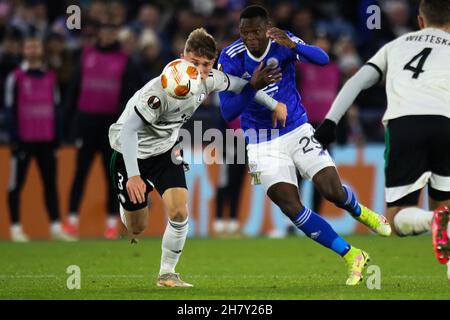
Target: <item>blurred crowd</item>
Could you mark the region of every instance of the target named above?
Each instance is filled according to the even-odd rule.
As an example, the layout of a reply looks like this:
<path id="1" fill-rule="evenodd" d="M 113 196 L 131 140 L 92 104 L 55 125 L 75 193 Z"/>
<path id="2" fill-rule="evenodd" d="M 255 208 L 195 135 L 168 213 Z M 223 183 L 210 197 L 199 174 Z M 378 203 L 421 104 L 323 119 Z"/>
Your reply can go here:
<path id="1" fill-rule="evenodd" d="M 238 38 L 238 21 L 240 11 L 249 4 L 261 4 L 267 7 L 276 26 L 291 31 L 308 43 L 315 43 L 327 50 L 338 69 L 338 84 L 335 90 L 385 43 L 400 35 L 416 28 L 415 7 L 405 0 L 348 0 L 344 1 L 330 0 L 256 1 L 234 0 L 148 1 L 95 0 L 65 1 L 21 0 L 3 0 L 0 5 L 0 84 L 3 88 L 7 76 L 21 61 L 22 39 L 31 32 L 45 39 L 47 64 L 56 71 L 64 105 L 68 87 L 75 68 L 80 59 L 80 53 L 83 48 L 95 44 L 101 24 L 110 23 L 119 27 L 114 32 L 123 49 L 137 66 L 136 81 L 140 86 L 159 74 L 166 63 L 180 54 L 187 36 L 194 28 L 204 26 L 216 39 L 221 49 Z M 358 107 L 348 113 L 341 137 L 341 142 L 377 141 L 382 140 L 383 132 L 380 121 L 386 102 L 382 86 L 369 90 L 360 96 L 357 102 Z M 205 121 L 205 128 L 220 125 L 219 112 L 205 104 L 195 116 Z M 74 4 L 81 8 L 81 30 L 68 30 L 66 26 L 67 7 Z M 369 30 L 365 24 L 369 15 L 366 11 L 367 7 L 374 4 L 381 7 L 381 30 Z M 0 97 L 0 142 L 7 142 L 4 120 L 3 97 Z M 314 97 L 314 92 L 306 91 L 302 95 Z M 299 72 L 299 87 L 302 87 L 302 78 Z M 316 115 L 321 116 L 327 111 L 321 111 Z M 217 104 L 213 99 L 210 104 Z"/>
<path id="2" fill-rule="evenodd" d="M 111 156 L 108 138 L 108 128 L 118 117 L 133 93 L 150 80 L 159 75 L 166 63 L 180 56 L 187 36 L 194 28 L 203 27 L 214 36 L 221 50 L 239 38 L 239 16 L 242 9 L 251 4 L 265 5 L 271 15 L 273 25 L 291 32 L 309 44 L 320 46 L 330 55 L 331 61 L 326 67 L 320 67 L 305 63 L 298 63 L 297 84 L 310 121 L 315 126 L 321 122 L 343 83 L 357 71 L 382 45 L 405 33 L 416 29 L 416 8 L 405 0 L 307 0 L 287 1 L 216 0 L 164 1 L 81 0 L 77 1 L 3 0 L 0 4 L 0 86 L 5 89 L 0 91 L 0 143 L 11 144 L 13 169 L 8 193 L 13 239 L 20 241 L 28 239 L 19 225 L 20 194 L 31 157 L 36 157 L 44 180 L 47 207 L 52 225 L 53 237 L 70 240 L 77 234 L 79 208 L 86 179 L 95 154 L 101 153 L 108 184 L 107 219 L 105 237 L 116 238 L 118 205 L 108 171 L 108 162 Z M 382 83 L 362 93 L 339 125 L 338 142 L 359 144 L 382 141 L 385 134 L 380 120 L 387 104 Z M 241 187 L 246 170 L 244 166 L 222 166 L 217 193 L 217 233 L 238 231 L 237 217 L 239 193 L 235 191 Z M 74 144 L 77 148 L 76 171 L 70 194 L 68 218 L 64 225 L 60 224 L 59 204 L 55 181 L 56 158 L 53 151 L 62 144 Z M 210 128 L 238 128 L 238 123 L 225 123 L 220 115 L 218 96 L 211 96 L 197 111 L 192 120 L 201 120 L 203 130 Z M 366 11 L 370 5 L 377 5 L 380 10 L 380 29 L 371 30 L 367 26 L 367 20 L 375 11 Z M 79 30 L 67 28 L 67 20 L 75 11 L 66 9 L 75 4 L 81 9 Z M 227 225 L 223 224 L 224 209 L 229 201 L 231 222 Z M 186 123 L 186 129 L 192 128 L 193 121 Z"/>

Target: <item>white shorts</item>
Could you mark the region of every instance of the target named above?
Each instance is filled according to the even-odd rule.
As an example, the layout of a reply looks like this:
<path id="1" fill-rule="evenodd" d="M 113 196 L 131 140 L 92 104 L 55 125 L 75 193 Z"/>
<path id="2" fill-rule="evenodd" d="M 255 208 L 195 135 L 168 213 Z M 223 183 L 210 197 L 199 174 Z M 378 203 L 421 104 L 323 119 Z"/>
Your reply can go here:
<path id="1" fill-rule="evenodd" d="M 308 123 L 306 123 L 296 129 L 286 134 L 272 140 L 255 144 L 249 144 L 247 147 L 248 161 L 253 184 L 262 184 L 266 192 L 273 185 L 277 183 L 284 182 L 298 186 L 297 180 L 296 169 L 299 171 L 302 177 L 311 180 L 315 174 L 326 167 L 335 167 L 335 164 L 327 151 L 323 149 L 319 142 L 313 138 L 314 128 Z"/>

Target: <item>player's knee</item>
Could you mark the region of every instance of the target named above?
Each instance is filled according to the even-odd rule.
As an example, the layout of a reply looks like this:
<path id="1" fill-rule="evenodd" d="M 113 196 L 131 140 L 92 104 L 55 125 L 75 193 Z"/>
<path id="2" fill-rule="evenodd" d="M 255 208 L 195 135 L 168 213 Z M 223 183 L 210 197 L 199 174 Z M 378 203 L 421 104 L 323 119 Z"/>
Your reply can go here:
<path id="1" fill-rule="evenodd" d="M 178 205 L 171 208 L 170 208 L 169 212 L 169 216 L 170 220 L 177 222 L 182 222 L 186 220 L 188 216 L 187 204 L 186 206 L 186 204 L 182 205 Z"/>

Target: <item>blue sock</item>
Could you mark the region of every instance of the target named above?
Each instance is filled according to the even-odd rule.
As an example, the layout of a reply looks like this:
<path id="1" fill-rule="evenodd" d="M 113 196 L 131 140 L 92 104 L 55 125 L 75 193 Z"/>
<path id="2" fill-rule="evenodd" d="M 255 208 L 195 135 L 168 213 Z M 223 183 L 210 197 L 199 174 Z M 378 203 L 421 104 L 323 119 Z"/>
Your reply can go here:
<path id="1" fill-rule="evenodd" d="M 349 251 L 351 247 L 343 238 L 339 236 L 325 220 L 316 213 L 311 210 L 307 208 L 303 208 L 292 220 L 295 225 L 309 237 L 315 241 L 339 254 L 339 255 L 343 256 Z"/>
<path id="2" fill-rule="evenodd" d="M 360 216 L 361 212 L 361 207 L 356 197 L 356 196 L 349 186 L 343 184 L 343 188 L 346 194 L 346 199 L 344 203 L 339 205 L 338 203 L 337 206 L 346 210 L 352 215 L 355 216 Z"/>

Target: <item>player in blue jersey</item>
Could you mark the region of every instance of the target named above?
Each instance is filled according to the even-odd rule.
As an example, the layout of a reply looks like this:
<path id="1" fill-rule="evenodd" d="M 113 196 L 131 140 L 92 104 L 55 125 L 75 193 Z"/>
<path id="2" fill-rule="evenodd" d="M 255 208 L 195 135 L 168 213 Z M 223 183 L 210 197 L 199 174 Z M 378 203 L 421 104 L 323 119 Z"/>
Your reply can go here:
<path id="1" fill-rule="evenodd" d="M 285 123 L 277 123 L 277 115 L 266 108 L 253 102 L 255 90 L 242 91 L 239 95 L 226 92 L 220 93 L 221 111 L 225 119 L 229 121 L 240 115 L 241 122 L 248 144 L 247 151 L 250 169 L 254 183 L 261 183 L 270 199 L 289 217 L 296 226 L 312 239 L 342 256 L 347 264 L 349 272 L 347 285 L 354 285 L 362 281 L 362 272 L 369 259 L 367 253 L 350 245 L 332 229 L 330 225 L 316 213 L 302 205 L 299 196 L 296 174 L 296 168 L 304 178 L 311 179 L 319 192 L 327 199 L 340 208 L 344 208 L 355 218 L 380 235 L 387 236 L 392 232 L 386 219 L 360 204 L 350 187 L 342 184 L 334 163 L 327 151 L 313 138 L 314 130 L 309 123 L 296 86 L 295 62 L 299 60 L 320 65 L 328 64 L 329 59 L 326 53 L 318 47 L 306 45 L 303 41 L 290 33 L 270 26 L 267 10 L 260 6 L 249 6 L 241 13 L 239 29 L 241 38 L 223 50 L 218 61 L 219 69 L 229 74 L 246 79 L 256 70 L 271 65 L 275 68 L 281 68 L 282 78 L 279 82 L 272 83 L 262 90 L 287 105 L 287 118 Z"/>

